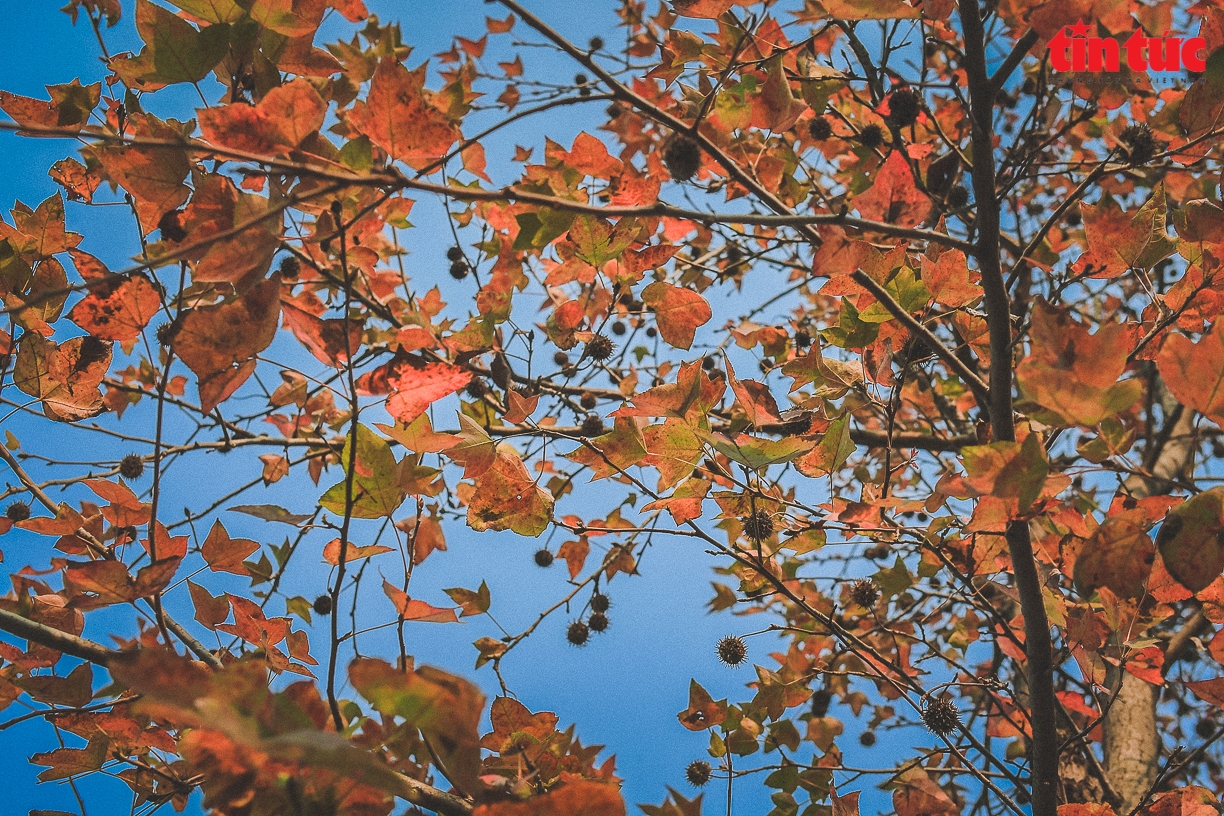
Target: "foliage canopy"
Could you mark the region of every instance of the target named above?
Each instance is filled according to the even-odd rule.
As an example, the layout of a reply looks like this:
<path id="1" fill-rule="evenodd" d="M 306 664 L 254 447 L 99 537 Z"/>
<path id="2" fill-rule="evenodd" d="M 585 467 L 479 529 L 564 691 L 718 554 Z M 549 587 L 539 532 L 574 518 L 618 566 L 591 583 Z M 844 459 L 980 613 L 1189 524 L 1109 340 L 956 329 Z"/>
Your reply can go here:
<path id="1" fill-rule="evenodd" d="M 223 815 L 390 814 L 397 799 L 442 816 L 616 816 L 625 812 L 614 760 L 515 699 L 500 670 L 545 618 L 570 616 L 565 639 L 588 649 L 611 624 L 607 586 L 627 587 L 660 541 L 691 549 L 693 567 L 717 572 L 711 611 L 734 610 L 754 632 L 710 644 L 727 666 L 754 665 L 742 696 L 718 701 L 694 679 L 678 725 L 709 736 L 709 754 L 674 775 L 719 791 L 640 806 L 650 816 L 688 816 L 763 783 L 779 816 L 855 814 L 864 784 L 888 789 L 896 814 L 1215 814 L 1224 689 L 1224 486 L 1218 486 L 1224 413 L 1224 223 L 1218 147 L 1224 128 L 1224 4 L 1103 0 L 687 0 L 607 3 L 618 37 L 575 44 L 518 0 L 496 0 L 483 23 L 459 22 L 452 49 L 425 60 L 356 0 L 74 0 L 63 10 L 96 33 L 107 79 L 46 86 L 49 100 L 0 91 L 0 107 L 20 134 L 77 142 L 48 171 L 62 191 L 0 223 L 0 399 L 13 423 L 0 450 L 8 475 L 0 532 L 52 552 L 14 564 L 0 628 L 23 643 L 0 643 L 0 700 L 26 703 L 76 740 L 33 755 L 45 782 L 109 772 L 149 811 L 202 791 L 206 808 Z M 416 592 L 415 570 L 446 570 L 446 537 L 463 528 L 541 539 L 535 563 L 568 572 L 567 591 L 523 629 L 465 643 L 460 620 L 492 615 L 499 600 L 479 576 L 455 575 L 446 601 Z M 501 691 L 489 701 L 472 681 L 413 660 L 413 626 L 444 625 Z M 444 260 L 419 261 L 413 211 L 423 199 L 444 204 L 454 241 Z M 71 462 L 47 451 L 59 428 L 131 445 L 122 457 Z M 1138 41 L 1153 69 L 1069 73 L 1056 67 Z M 99 211 L 124 208 L 140 254 L 120 269 L 97 257 L 114 237 Z M 503 135 L 524 122 L 559 127 L 562 114 L 585 123 L 576 137 L 511 146 Z M 928 732 L 893 768 L 863 764 L 878 733 L 911 734 Z M 363 656 L 357 637 L 377 625 L 396 628 L 399 655 Z M 243 537 L 230 510 L 285 527 L 283 545 Z M 311 492 L 291 508 L 260 499 L 261 488 L 292 478 Z M 111 54 L 106 31 L 134 19 L 143 49 Z M 202 466 L 250 479 L 232 492 L 191 481 Z M 294 595 L 297 574 L 327 569 L 326 594 Z M 358 624 L 355 610 L 381 594 L 382 619 Z M 176 515 L 165 497 L 188 484 L 195 504 Z M 857 745 L 843 733 L 847 715 L 869 718 Z M 119 628 L 103 609 L 127 608 L 137 624 Z M 347 33 L 324 44 L 323 22 Z"/>

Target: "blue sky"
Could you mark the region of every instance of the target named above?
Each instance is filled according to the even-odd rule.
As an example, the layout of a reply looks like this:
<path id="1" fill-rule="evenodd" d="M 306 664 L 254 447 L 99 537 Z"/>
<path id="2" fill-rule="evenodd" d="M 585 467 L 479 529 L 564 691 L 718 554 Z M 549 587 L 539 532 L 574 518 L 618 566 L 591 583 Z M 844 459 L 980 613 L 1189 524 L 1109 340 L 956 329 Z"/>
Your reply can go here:
<path id="1" fill-rule="evenodd" d="M 601 743 L 616 753 L 628 803 L 662 801 L 665 783 L 683 788 L 682 770 L 689 761 L 705 756 L 706 734 L 685 731 L 674 716 L 686 706 L 689 679 L 694 677 L 717 697 L 743 696 L 743 684 L 754 677 L 750 669 L 728 670 L 715 660 L 714 645 L 720 636 L 762 627 L 759 621 L 707 615 L 702 607 L 711 596 L 712 561 L 686 539 L 661 539 L 648 551 L 639 576 L 618 576 L 607 589 L 613 600 L 610 630 L 581 650 L 563 642 L 568 615 L 552 616 L 505 666 L 506 680 L 528 708 L 558 712 L 562 725 L 575 722 L 584 744 Z M 448 552 L 434 555 L 413 577 L 414 595 L 440 604 L 442 588 L 488 581 L 498 617 L 511 630 L 520 629 L 566 591 L 562 565 L 540 571 L 530 560 L 539 543 L 499 534 L 479 535 L 451 525 Z M 53 2 L 9 8 L 0 35 L 7 56 L 0 89 L 43 97 L 42 84 L 102 78 L 93 35 L 84 20 L 74 28 Z M 369 4 L 384 20 L 401 19 L 405 41 L 415 46 L 411 64 L 449 47 L 451 34 L 480 35 L 486 13 L 503 18 L 500 7 L 477 0 L 382 1 Z M 0 747 L 6 751 L 6 812 L 48 807 L 78 812 L 72 793 L 63 785 L 34 786 L 35 769 L 23 760 L 30 751 L 53 748 L 54 736 L 46 726 L 31 722 L 0 733 Z M 56 191 L 45 169 L 74 150 L 63 141 L 23 139 L 0 133 L 0 206 L 7 208 L 15 198 L 34 204 Z M 451 241 L 441 205 L 422 199 L 411 216 L 418 229 L 405 234 L 408 272 L 417 283 L 435 276 L 448 301 L 460 303 L 474 293 L 445 276 L 444 251 Z M 492 695 L 497 688 L 490 669 L 474 672 L 472 640 L 497 631 L 480 620 L 460 627 L 420 624 L 409 630 L 410 648 L 420 662 L 438 665 L 477 680 Z M 120 207 L 89 211 L 69 204 L 69 225 L 87 233 L 82 248 L 116 265 L 136 251 L 128 217 Z M 579 43 L 598 33 L 613 43 L 614 2 L 581 3 L 537 0 L 530 7 Z M 491 167 L 504 166 L 517 143 L 543 150 L 543 132 L 566 145 L 580 131 L 584 119 L 576 108 L 513 130 L 488 147 Z M 213 454 L 195 461 L 191 472 L 169 479 L 168 508 L 192 503 L 195 479 L 207 478 L 211 494 L 250 475 L 232 473 L 229 462 Z M 81 440 L 94 438 L 58 429 L 52 438 L 46 424 L 16 419 L 6 425 L 33 449 L 55 449 L 79 458 Z M 87 804 L 91 816 L 128 814 L 130 802 L 124 786 L 106 780 L 82 786 L 105 794 Z M 46 559 L 46 541 L 13 534 L 0 541 L 9 567 Z M 225 514 L 230 533 L 278 544 L 286 529 Z M 274 486 L 257 500 L 283 504 L 295 513 L 305 511 L 297 476 Z M 764 813 L 770 806 L 763 788 L 751 778 L 737 792 L 737 813 Z M 106 36 L 113 52 L 140 46 L 132 27 L 130 3 L 124 2 L 126 19 Z M 325 587 L 327 576 L 322 565 L 298 574 L 295 590 L 311 598 Z M 539 51 L 527 51 L 528 71 L 564 71 L 570 77 L 575 67 Z M 394 654 L 393 633 L 387 629 L 360 642 L 366 654 Z M 127 451 L 120 446 L 91 447 L 89 457 L 118 457 Z M 762 661 L 773 644 L 763 637 L 751 641 L 753 655 Z M 707 813 L 724 808 L 720 790 L 710 789 Z M 118 618 L 109 616 L 86 632 L 98 638 Z M 184 618 L 191 618 L 183 596 L 168 602 Z M 124 426 L 143 421 L 140 407 L 125 417 Z M 312 636 L 320 655 L 323 628 L 316 623 Z M 585 492 L 592 502 L 607 501 L 597 488 Z M 879 764 L 887 764 L 888 748 L 879 747 Z M 21 713 L 15 706 L 0 717 Z M 861 730 L 850 721 L 847 732 Z"/>

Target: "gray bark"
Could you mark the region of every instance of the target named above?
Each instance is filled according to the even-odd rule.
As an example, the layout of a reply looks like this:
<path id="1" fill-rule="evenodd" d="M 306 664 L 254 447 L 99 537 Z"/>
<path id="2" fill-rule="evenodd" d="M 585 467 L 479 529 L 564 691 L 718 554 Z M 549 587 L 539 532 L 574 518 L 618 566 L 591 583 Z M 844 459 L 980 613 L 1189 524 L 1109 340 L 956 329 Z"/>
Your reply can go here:
<path id="1" fill-rule="evenodd" d="M 1156 711 L 1159 689 L 1125 671 L 1118 671 L 1109 681 L 1117 696 L 1104 721 L 1103 755 L 1104 763 L 1111 785 L 1121 800 L 1120 813 L 1127 813 L 1136 807 L 1148 793 L 1155 782 L 1159 769 L 1161 742 L 1157 728 Z M 1140 498 L 1168 492 L 1170 481 L 1192 468 L 1195 449 L 1193 411 L 1184 408 L 1150 466 L 1151 478 L 1133 476 L 1123 485 L 1130 495 Z M 1167 415 L 1177 406 L 1166 393 L 1162 399 Z M 1154 384 L 1164 391 L 1158 380 Z"/>

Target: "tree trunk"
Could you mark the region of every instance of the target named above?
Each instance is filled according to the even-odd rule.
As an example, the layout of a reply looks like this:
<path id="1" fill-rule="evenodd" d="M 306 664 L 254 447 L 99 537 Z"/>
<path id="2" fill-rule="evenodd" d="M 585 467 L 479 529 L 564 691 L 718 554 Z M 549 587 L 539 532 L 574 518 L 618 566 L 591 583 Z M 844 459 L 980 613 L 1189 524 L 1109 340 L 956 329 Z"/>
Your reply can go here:
<path id="1" fill-rule="evenodd" d="M 1159 768 L 1161 742 L 1157 728 L 1156 709 L 1159 689 L 1123 670 L 1115 670 L 1108 679 L 1111 689 L 1116 689 L 1116 698 L 1104 720 L 1103 755 L 1110 783 L 1121 800 L 1120 813 L 1128 813 L 1140 803 L 1154 784 Z M 1192 466 L 1196 445 L 1192 410 L 1182 408 L 1164 442 L 1145 461 L 1153 478 L 1131 476 L 1123 487 L 1130 495 L 1140 498 L 1167 492 L 1168 482 Z M 1179 408 L 1158 379 L 1154 379 L 1152 387 L 1160 390 L 1166 417 Z"/>
<path id="2" fill-rule="evenodd" d="M 1156 704 L 1159 692 L 1156 687 L 1123 670 L 1114 670 L 1121 677 L 1110 685 L 1117 688 L 1117 696 L 1105 719 L 1103 745 L 1104 763 L 1111 785 L 1121 800 L 1122 813 L 1127 813 L 1139 804 L 1156 780 L 1161 745 L 1156 724 Z"/>

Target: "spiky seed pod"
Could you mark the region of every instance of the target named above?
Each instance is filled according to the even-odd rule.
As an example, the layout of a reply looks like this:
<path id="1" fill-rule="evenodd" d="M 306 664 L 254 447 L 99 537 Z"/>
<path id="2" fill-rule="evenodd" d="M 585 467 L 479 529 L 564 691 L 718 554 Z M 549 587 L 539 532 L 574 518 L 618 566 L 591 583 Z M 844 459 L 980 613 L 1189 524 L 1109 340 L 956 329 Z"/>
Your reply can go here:
<path id="1" fill-rule="evenodd" d="M 131 525 L 119 527 L 116 533 L 116 539 L 127 543 L 136 541 L 138 536 L 138 531 L 136 527 Z"/>
<path id="2" fill-rule="evenodd" d="M 626 324 L 622 321 L 613 321 L 611 326 L 611 330 L 614 335 L 623 336 L 627 330 Z"/>
<path id="3" fill-rule="evenodd" d="M 583 436 L 592 437 L 602 435 L 605 429 L 602 419 L 598 414 L 590 413 L 585 416 L 582 423 L 580 431 Z"/>
<path id="4" fill-rule="evenodd" d="M 889 97 L 890 118 L 895 126 L 904 127 L 913 124 L 917 119 L 921 111 L 921 99 L 916 92 L 908 88 L 902 88 L 893 92 Z"/>
<path id="5" fill-rule="evenodd" d="M 1133 166 L 1142 166 L 1148 164 L 1159 150 L 1159 146 L 1148 124 L 1139 123 L 1130 125 L 1120 133 L 1119 140 L 1125 149 L 1128 162 Z"/>
<path id="6" fill-rule="evenodd" d="M 534 560 L 537 566 L 544 568 L 550 567 L 554 560 L 554 554 L 545 548 L 541 548 L 534 553 Z"/>
<path id="7" fill-rule="evenodd" d="M 587 624 L 591 631 L 598 633 L 604 632 L 608 628 L 609 620 L 605 613 L 599 612 L 593 612 L 588 619 Z"/>
<path id="8" fill-rule="evenodd" d="M 702 787 L 710 781 L 711 777 L 711 767 L 709 763 L 703 760 L 695 760 L 686 767 L 685 776 L 689 784 L 695 787 Z"/>
<path id="9" fill-rule="evenodd" d="M 472 398 L 479 398 L 486 394 L 488 390 L 488 385 L 483 379 L 477 378 L 473 378 L 467 384 L 464 389 L 465 393 Z"/>
<path id="10" fill-rule="evenodd" d="M 295 280 L 299 277 L 301 269 L 301 261 L 295 256 L 290 255 L 283 258 L 279 264 L 278 269 L 283 280 Z"/>
<path id="11" fill-rule="evenodd" d="M 446 254 L 447 260 L 453 262 L 461 260 L 463 257 L 462 249 L 458 246 L 452 246 L 447 249 Z"/>
<path id="12" fill-rule="evenodd" d="M 880 590 L 877 584 L 869 579 L 863 579 L 855 582 L 851 587 L 849 593 L 850 600 L 857 605 L 867 609 L 873 609 L 880 598 Z"/>
<path id="13" fill-rule="evenodd" d="M 580 398 L 580 405 L 587 410 L 591 410 L 595 408 L 598 401 L 596 396 L 589 392 L 584 392 Z"/>
<path id="14" fill-rule="evenodd" d="M 160 231 L 163 239 L 172 243 L 178 243 L 187 238 L 187 233 L 181 225 L 180 218 L 182 214 L 182 210 L 173 210 L 165 213 L 160 217 L 157 227 Z"/>
<path id="15" fill-rule="evenodd" d="M 324 594 L 317 597 L 312 604 L 312 608 L 315 613 L 322 616 L 330 615 L 333 610 L 333 603 L 332 598 L 328 595 Z"/>
<path id="16" fill-rule="evenodd" d="M 593 594 L 590 602 L 590 606 L 593 611 L 597 613 L 606 613 L 610 606 L 610 602 L 609 597 L 601 593 Z"/>
<path id="17" fill-rule="evenodd" d="M 587 84 L 589 80 L 587 76 L 582 73 L 577 73 L 574 79 L 574 83 L 579 86 L 582 86 Z"/>
<path id="18" fill-rule="evenodd" d="M 800 329 L 796 331 L 794 337 L 795 345 L 800 349 L 806 349 L 811 345 L 812 341 L 811 334 L 806 330 Z"/>
<path id="19" fill-rule="evenodd" d="M 145 468 L 144 461 L 135 453 L 124 456 L 119 465 L 119 473 L 126 479 L 133 480 L 138 479 L 143 475 Z"/>
<path id="20" fill-rule="evenodd" d="M 702 368 L 708 371 L 713 369 L 717 364 L 717 359 L 713 356 L 706 356 L 702 361 Z"/>
<path id="21" fill-rule="evenodd" d="M 461 260 L 459 260 L 454 262 L 450 265 L 449 272 L 452 277 L 457 280 L 465 278 L 468 274 L 470 270 L 466 262 Z"/>
<path id="22" fill-rule="evenodd" d="M 657 335 L 657 331 L 655 327 L 652 326 L 647 328 L 645 333 L 648 338 L 655 338 Z"/>
<path id="23" fill-rule="evenodd" d="M 729 667 L 736 667 L 741 665 L 747 660 L 747 647 L 745 641 L 737 636 L 726 636 L 719 640 L 716 650 L 719 660 Z"/>
<path id="24" fill-rule="evenodd" d="M 861 745 L 865 747 L 870 747 L 876 744 L 877 739 L 874 731 L 864 731 L 860 736 L 859 740 Z"/>
<path id="25" fill-rule="evenodd" d="M 615 349 L 614 343 L 607 337 L 603 335 L 595 335 L 591 340 L 586 343 L 584 351 L 585 355 L 597 361 L 604 361 L 611 357 Z"/>
<path id="26" fill-rule="evenodd" d="M 969 192 L 967 188 L 963 186 L 956 186 L 951 189 L 948 194 L 947 199 L 948 206 L 953 209 L 958 209 L 968 203 L 969 197 Z"/>
<path id="27" fill-rule="evenodd" d="M 592 36 L 589 42 L 589 51 L 600 51 L 604 46 L 604 40 L 598 36 Z"/>
<path id="28" fill-rule="evenodd" d="M 568 365 L 569 361 L 568 355 L 561 351 L 559 351 L 554 354 L 553 359 L 554 363 L 559 366 L 563 366 Z"/>
<path id="29" fill-rule="evenodd" d="M 15 524 L 29 519 L 31 514 L 30 507 L 26 502 L 20 501 L 14 501 L 7 506 L 5 513 L 6 517 Z"/>
<path id="30" fill-rule="evenodd" d="M 701 159 L 701 150 L 699 145 L 689 138 L 677 135 L 673 137 L 663 151 L 662 160 L 664 165 L 673 179 L 680 182 L 685 182 L 691 179 L 700 169 Z"/>
<path id="31" fill-rule="evenodd" d="M 1197 736 L 1205 739 L 1213 735 L 1216 729 L 1216 725 L 1211 719 L 1200 719 L 1196 724 L 1194 729 Z"/>
<path id="32" fill-rule="evenodd" d="M 833 697 L 832 692 L 825 688 L 820 688 L 813 692 L 811 700 L 811 716 L 817 718 L 822 718 L 826 716 Z"/>
<path id="33" fill-rule="evenodd" d="M 774 521 L 764 510 L 757 510 L 750 514 L 740 519 L 744 532 L 752 541 L 762 541 L 768 539 L 775 529 Z"/>
<path id="34" fill-rule="evenodd" d="M 566 638 L 573 646 L 582 646 L 586 644 L 589 638 L 590 630 L 588 626 L 581 621 L 574 621 L 567 626 Z"/>
<path id="35" fill-rule="evenodd" d="M 167 346 L 171 343 L 176 332 L 174 324 L 170 322 L 159 324 L 155 331 L 155 337 L 159 344 L 163 346 Z"/>
<path id="36" fill-rule="evenodd" d="M 858 136 L 858 140 L 860 144 L 869 149 L 873 149 L 881 146 L 884 143 L 883 132 L 880 126 L 875 124 L 870 124 L 862 128 Z"/>
<path id="37" fill-rule="evenodd" d="M 928 702 L 922 710 L 922 718 L 924 723 L 929 730 L 937 735 L 944 736 L 956 730 L 960 723 L 959 712 L 955 705 L 946 699 L 940 698 Z"/>
<path id="38" fill-rule="evenodd" d="M 821 116 L 811 120 L 808 127 L 809 134 L 812 139 L 816 141 L 824 141 L 828 139 L 833 135 L 832 126 L 828 118 Z"/>

